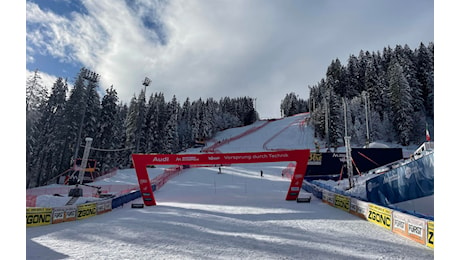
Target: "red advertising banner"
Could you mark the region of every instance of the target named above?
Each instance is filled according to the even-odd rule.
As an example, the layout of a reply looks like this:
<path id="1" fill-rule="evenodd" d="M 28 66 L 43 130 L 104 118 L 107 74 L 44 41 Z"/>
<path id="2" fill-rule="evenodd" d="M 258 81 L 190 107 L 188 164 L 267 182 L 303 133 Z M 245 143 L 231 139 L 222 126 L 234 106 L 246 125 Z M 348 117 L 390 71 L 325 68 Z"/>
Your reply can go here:
<path id="1" fill-rule="evenodd" d="M 141 195 L 146 206 L 151 206 L 156 205 L 156 203 L 147 170 L 147 166 L 154 165 L 206 165 L 229 164 L 258 163 L 289 161 L 295 161 L 296 165 L 289 189 L 286 196 L 286 200 L 296 200 L 300 192 L 307 167 L 310 151 L 311 150 L 292 150 L 268 152 L 240 153 L 199 154 L 132 154 L 132 158 L 134 166 L 138 179 Z"/>

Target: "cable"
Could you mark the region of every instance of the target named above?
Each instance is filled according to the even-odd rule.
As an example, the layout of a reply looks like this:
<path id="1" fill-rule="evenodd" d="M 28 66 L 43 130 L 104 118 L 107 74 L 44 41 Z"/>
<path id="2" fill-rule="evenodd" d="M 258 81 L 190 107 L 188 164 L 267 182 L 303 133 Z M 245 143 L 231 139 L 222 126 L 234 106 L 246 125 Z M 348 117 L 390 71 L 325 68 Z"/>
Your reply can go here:
<path id="1" fill-rule="evenodd" d="M 136 148 L 134 147 L 125 148 L 115 149 L 110 149 L 94 148 L 92 147 L 89 149 L 98 151 L 113 152 L 128 150 Z M 84 147 L 83 145 L 80 147 Z"/>

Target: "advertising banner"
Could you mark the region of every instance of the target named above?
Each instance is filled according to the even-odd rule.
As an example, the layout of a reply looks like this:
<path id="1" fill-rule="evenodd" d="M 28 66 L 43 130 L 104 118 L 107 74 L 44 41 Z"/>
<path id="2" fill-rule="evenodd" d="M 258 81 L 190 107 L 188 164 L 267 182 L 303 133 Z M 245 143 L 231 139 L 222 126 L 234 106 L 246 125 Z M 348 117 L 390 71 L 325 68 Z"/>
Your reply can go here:
<path id="1" fill-rule="evenodd" d="M 347 212 L 349 212 L 350 208 L 350 198 L 342 195 L 336 194 L 335 193 L 334 207 L 341 209 Z"/>
<path id="2" fill-rule="evenodd" d="M 86 204 L 82 204 L 77 207 L 77 219 L 82 219 L 94 216 L 97 214 L 96 203 L 90 203 Z"/>
<path id="3" fill-rule="evenodd" d="M 287 150 L 285 151 L 264 152 L 246 153 L 190 154 L 133 154 L 132 158 L 138 179 L 142 197 L 146 206 L 156 205 L 153 192 L 146 167 L 152 165 L 210 165 L 231 164 L 254 163 L 276 162 L 285 161 L 295 161 L 296 165 L 289 189 L 286 196 L 286 200 L 296 200 L 299 194 L 307 168 L 310 150 Z"/>
<path id="4" fill-rule="evenodd" d="M 391 231 L 392 229 L 392 210 L 387 208 L 382 207 L 371 203 L 369 203 L 368 213 L 367 220 L 385 228 Z"/>
<path id="5" fill-rule="evenodd" d="M 397 211 L 393 211 L 393 217 L 392 215 L 393 225 L 392 230 L 393 232 L 414 240 L 414 241 L 424 245 L 426 244 L 426 238 L 427 228 L 426 220 L 410 215 L 402 213 Z"/>
<path id="6" fill-rule="evenodd" d="M 77 209 L 75 206 L 70 206 L 68 207 L 59 207 L 53 208 L 53 215 L 52 222 L 53 224 L 70 221 L 76 221 Z"/>
<path id="7" fill-rule="evenodd" d="M 335 204 L 335 193 L 331 192 L 327 190 L 323 190 L 323 194 L 322 199 L 323 197 L 323 202 L 324 202 L 330 205 L 330 206 L 334 206 Z"/>
<path id="8" fill-rule="evenodd" d="M 414 199 L 432 195 L 434 194 L 434 154 L 431 154 L 385 173 L 376 177 L 366 181 L 366 186 L 367 197 L 370 202 L 382 205 L 389 205 Z"/>
<path id="9" fill-rule="evenodd" d="M 112 210 L 112 199 L 106 199 L 108 200 L 98 201 L 96 203 L 97 214 L 102 214 L 108 212 Z"/>
<path id="10" fill-rule="evenodd" d="M 350 198 L 350 213 L 364 219 L 366 219 L 368 215 L 368 203 L 357 199 L 355 198 Z"/>
<path id="11" fill-rule="evenodd" d="M 52 208 L 26 208 L 26 227 L 37 226 L 43 225 L 47 225 L 52 223 Z"/>
<path id="12" fill-rule="evenodd" d="M 426 245 L 429 247 L 434 249 L 434 222 L 432 221 L 428 221 L 427 224 L 427 238 Z"/>
<path id="13" fill-rule="evenodd" d="M 324 179 L 337 179 L 339 178 L 344 164 L 346 159 L 345 153 L 337 153 L 327 152 L 325 153 L 311 153 L 309 157 L 308 167 L 306 175 L 306 179 L 310 181 L 311 180 Z"/>

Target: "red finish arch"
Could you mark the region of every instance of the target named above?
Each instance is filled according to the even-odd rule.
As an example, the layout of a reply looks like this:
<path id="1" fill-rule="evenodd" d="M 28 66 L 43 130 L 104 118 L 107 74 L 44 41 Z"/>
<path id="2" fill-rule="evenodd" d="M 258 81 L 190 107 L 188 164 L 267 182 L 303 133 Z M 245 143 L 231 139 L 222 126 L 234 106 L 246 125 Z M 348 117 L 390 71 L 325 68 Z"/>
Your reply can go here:
<path id="1" fill-rule="evenodd" d="M 231 164 L 258 163 L 289 161 L 296 161 L 296 168 L 292 177 L 290 186 L 286 196 L 286 200 L 296 200 L 300 192 L 307 167 L 310 152 L 307 148 L 306 150 L 291 150 L 267 152 L 239 153 L 198 154 L 132 154 L 132 158 L 134 166 L 138 179 L 141 195 L 146 206 L 151 206 L 156 205 L 156 203 L 147 170 L 147 166 L 152 165 L 208 165 Z"/>

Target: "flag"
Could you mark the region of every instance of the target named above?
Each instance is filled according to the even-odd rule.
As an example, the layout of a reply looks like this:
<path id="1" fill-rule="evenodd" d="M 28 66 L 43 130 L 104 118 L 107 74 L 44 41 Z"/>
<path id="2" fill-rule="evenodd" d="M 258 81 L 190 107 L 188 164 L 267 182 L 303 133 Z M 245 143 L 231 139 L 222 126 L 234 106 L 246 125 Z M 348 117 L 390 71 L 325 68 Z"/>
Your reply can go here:
<path id="1" fill-rule="evenodd" d="M 428 126 L 426 123 L 426 141 L 431 141 L 430 135 L 428 130 Z"/>

